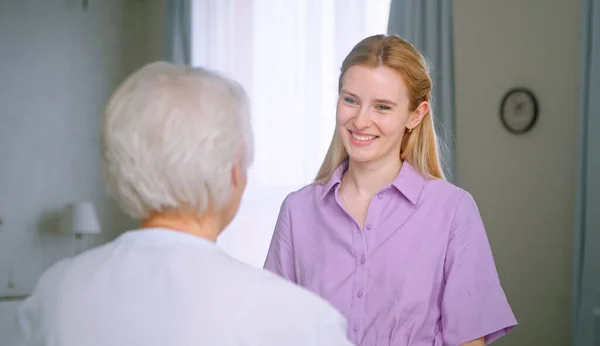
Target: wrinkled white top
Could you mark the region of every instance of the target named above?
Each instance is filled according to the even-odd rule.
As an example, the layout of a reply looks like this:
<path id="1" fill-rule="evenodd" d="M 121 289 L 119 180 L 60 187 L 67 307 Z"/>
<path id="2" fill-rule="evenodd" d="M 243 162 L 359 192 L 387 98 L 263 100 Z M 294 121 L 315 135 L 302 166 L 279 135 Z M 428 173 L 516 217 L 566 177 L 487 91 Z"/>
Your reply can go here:
<path id="1" fill-rule="evenodd" d="M 336 310 L 316 296 L 268 272 L 248 266 L 230 257 L 213 243 L 192 235 L 165 229 L 146 229 L 127 232 L 114 241 L 70 259 L 63 260 L 51 267 L 41 278 L 34 293 L 23 303 L 18 312 L 17 345 L 48 346 L 269 346 L 351 346 L 346 337 L 346 322 Z"/>

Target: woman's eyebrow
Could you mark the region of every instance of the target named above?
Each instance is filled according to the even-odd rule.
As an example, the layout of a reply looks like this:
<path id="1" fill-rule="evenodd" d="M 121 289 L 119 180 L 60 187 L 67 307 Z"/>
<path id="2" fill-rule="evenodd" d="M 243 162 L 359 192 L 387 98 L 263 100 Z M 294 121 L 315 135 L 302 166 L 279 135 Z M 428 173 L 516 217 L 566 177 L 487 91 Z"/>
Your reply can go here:
<path id="1" fill-rule="evenodd" d="M 397 103 L 394 102 L 390 100 L 384 99 L 378 99 L 374 100 L 378 103 L 380 103 L 387 104 L 393 106 L 397 106 Z"/>
<path id="2" fill-rule="evenodd" d="M 346 94 L 349 96 L 353 97 L 358 99 L 359 97 L 353 93 L 345 89 L 343 89 L 342 88 L 341 93 Z"/>
<path id="3" fill-rule="evenodd" d="M 386 104 L 392 106 L 397 106 L 397 103 L 387 99 L 376 99 L 375 102 L 378 103 Z M 356 99 L 360 99 L 357 95 L 351 92 L 346 89 L 342 89 L 340 92 L 341 94 L 345 94 Z"/>

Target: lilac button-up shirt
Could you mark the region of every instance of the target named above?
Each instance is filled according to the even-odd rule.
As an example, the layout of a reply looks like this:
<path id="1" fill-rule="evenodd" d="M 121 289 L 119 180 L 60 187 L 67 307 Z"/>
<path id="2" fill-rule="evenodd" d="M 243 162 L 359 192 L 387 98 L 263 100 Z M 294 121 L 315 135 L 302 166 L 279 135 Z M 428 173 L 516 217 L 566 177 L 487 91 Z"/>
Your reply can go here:
<path id="1" fill-rule="evenodd" d="M 440 179 L 428 180 L 408 163 L 404 162 L 399 174 L 392 184 L 378 193 L 371 201 L 363 230 L 358 225 L 345 209 L 338 191 L 347 163 L 342 163 L 328 183 L 310 185 L 287 196 L 282 205 L 265 264 L 266 268 L 312 291 L 326 299 L 347 318 L 349 339 L 359 346 L 424 346 L 459 345 L 484 336 L 488 344 L 505 334 L 517 324 L 500 283 L 486 233 L 474 199 L 468 192 Z"/>

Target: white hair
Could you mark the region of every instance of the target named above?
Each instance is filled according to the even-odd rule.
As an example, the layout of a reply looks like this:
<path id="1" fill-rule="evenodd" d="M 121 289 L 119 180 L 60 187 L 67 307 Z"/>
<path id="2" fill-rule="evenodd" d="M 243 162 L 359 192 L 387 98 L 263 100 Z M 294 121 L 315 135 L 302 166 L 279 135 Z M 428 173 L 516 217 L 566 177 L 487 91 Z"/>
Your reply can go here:
<path id="1" fill-rule="evenodd" d="M 249 114 L 247 95 L 238 83 L 205 69 L 179 66 L 164 62 L 156 62 L 145 66 L 132 74 L 116 91 L 110 99 L 105 110 L 102 140 L 103 156 L 108 183 L 115 198 L 126 213 L 137 219 L 144 219 L 154 212 L 192 212 L 199 216 L 213 208 L 217 210 L 226 206 L 229 202 L 233 191 L 232 172 L 234 165 L 241 162 L 244 171 L 253 162 L 253 142 Z"/>

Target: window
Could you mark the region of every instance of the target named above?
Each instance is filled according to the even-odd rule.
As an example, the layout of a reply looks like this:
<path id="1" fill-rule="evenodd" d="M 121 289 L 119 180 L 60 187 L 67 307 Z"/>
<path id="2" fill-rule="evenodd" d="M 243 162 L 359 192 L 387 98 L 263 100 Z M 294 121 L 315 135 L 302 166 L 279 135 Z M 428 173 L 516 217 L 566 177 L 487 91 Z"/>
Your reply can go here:
<path id="1" fill-rule="evenodd" d="M 266 254 L 281 202 L 288 193 L 310 183 L 316 174 L 330 143 L 335 124 L 335 108 L 339 70 L 343 59 L 355 44 L 365 37 L 386 32 L 389 15 L 390 0 L 295 0 L 291 1 L 269 0 L 197 0 L 192 2 L 192 64 L 211 68 L 239 81 L 249 92 L 255 143 L 255 161 L 249 172 L 248 187 L 238 215 L 230 227 L 219 239 L 219 244 L 235 257 L 249 264 L 260 267 Z"/>

